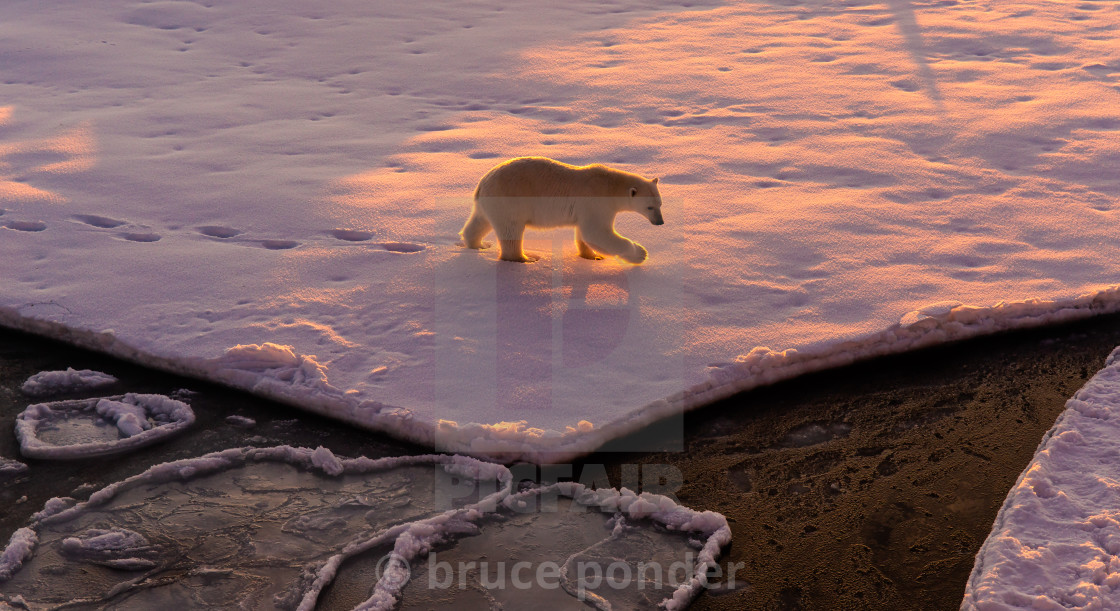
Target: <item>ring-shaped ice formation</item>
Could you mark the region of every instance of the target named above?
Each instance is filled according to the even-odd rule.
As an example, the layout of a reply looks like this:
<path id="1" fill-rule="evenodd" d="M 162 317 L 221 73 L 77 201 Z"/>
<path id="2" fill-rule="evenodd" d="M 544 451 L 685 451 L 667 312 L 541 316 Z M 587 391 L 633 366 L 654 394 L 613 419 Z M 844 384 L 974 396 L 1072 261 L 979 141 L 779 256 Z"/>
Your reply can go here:
<path id="1" fill-rule="evenodd" d="M 122 396 L 60 401 L 30 405 L 17 417 L 15 430 L 23 455 L 29 458 L 67 460 L 98 457 L 121 454 L 158 442 L 183 431 L 196 420 L 193 411 L 186 403 L 162 395 L 129 393 Z"/>
<path id="2" fill-rule="evenodd" d="M 28 526 L 17 531 L 0 558 L 0 601 L 100 604 L 110 601 L 146 604 L 184 593 L 209 597 L 229 596 L 232 606 L 274 605 L 284 609 L 315 609 L 321 595 L 347 560 L 370 550 L 388 549 L 400 561 L 379 575 L 359 609 L 393 609 L 408 581 L 409 567 L 424 559 L 434 547 L 481 531 L 521 511 L 545 493 L 569 497 L 582 507 L 595 508 L 632 528 L 682 532 L 694 538 L 699 557 L 692 575 L 669 592 L 661 607 L 683 609 L 699 592 L 722 547 L 730 541 L 730 530 L 721 514 L 689 510 L 663 496 L 612 490 L 592 490 L 572 481 L 513 493 L 511 471 L 504 466 L 457 455 L 404 456 L 378 459 L 337 457 L 328 449 L 280 447 L 237 448 L 157 465 L 138 475 L 110 485 L 77 504 L 53 498 Z M 56 589 L 55 577 L 79 574 L 98 583 L 92 588 L 81 582 L 69 584 L 73 592 Z M 601 537 L 605 542 L 616 538 L 610 530 Z M 41 570 L 56 576 L 43 581 Z"/>

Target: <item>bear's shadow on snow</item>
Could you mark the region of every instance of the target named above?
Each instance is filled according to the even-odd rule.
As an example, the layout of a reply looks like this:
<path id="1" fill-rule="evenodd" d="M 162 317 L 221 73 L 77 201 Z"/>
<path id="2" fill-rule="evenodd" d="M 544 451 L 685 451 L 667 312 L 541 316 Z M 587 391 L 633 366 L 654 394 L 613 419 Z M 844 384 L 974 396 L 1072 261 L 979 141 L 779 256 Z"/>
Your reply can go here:
<path id="1" fill-rule="evenodd" d="M 496 398 L 502 408 L 550 404 L 550 382 L 558 365 L 564 370 L 574 372 L 603 363 L 625 344 L 628 329 L 639 317 L 640 300 L 625 270 L 600 261 L 583 261 L 573 252 L 564 252 L 559 262 L 547 256 L 532 264 L 494 261 L 495 249 L 467 250 L 452 258 L 437 275 L 459 286 L 449 290 L 437 312 L 470 310 L 493 325 L 491 337 L 486 337 L 491 329 L 488 324 L 466 321 L 447 321 L 458 338 L 473 335 L 480 343 L 489 344 L 496 358 Z"/>

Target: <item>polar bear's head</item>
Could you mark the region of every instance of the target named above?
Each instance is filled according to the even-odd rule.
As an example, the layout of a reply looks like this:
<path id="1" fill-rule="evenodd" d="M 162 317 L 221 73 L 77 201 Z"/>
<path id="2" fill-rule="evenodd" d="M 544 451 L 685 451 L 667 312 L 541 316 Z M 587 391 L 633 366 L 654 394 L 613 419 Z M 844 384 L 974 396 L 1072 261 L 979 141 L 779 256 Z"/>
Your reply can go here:
<path id="1" fill-rule="evenodd" d="M 661 212 L 662 200 L 657 186 L 658 178 L 647 180 L 639 178 L 629 186 L 629 195 L 631 203 L 630 209 L 643 215 L 654 225 L 663 225 L 664 221 Z"/>

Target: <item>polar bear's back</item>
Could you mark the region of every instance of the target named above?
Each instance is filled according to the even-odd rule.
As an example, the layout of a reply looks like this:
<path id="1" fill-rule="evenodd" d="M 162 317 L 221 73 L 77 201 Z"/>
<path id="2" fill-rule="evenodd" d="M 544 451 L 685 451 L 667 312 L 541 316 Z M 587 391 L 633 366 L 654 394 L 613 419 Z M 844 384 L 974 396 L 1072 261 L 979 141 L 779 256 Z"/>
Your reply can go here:
<path id="1" fill-rule="evenodd" d="M 522 157 L 509 160 L 495 167 L 482 177 L 475 192 L 476 199 L 483 197 L 620 197 L 625 195 L 631 183 L 642 178 L 632 174 L 600 165 L 576 166 L 542 157 Z"/>
<path id="2" fill-rule="evenodd" d="M 499 235 L 516 233 L 515 227 L 531 226 L 544 228 L 575 225 L 582 220 L 589 223 L 594 219 L 610 220 L 621 207 L 634 180 L 643 180 L 637 176 L 601 165 L 575 166 L 542 157 L 522 157 L 510 160 L 495 167 L 482 177 L 475 192 L 476 206 L 494 226 Z"/>

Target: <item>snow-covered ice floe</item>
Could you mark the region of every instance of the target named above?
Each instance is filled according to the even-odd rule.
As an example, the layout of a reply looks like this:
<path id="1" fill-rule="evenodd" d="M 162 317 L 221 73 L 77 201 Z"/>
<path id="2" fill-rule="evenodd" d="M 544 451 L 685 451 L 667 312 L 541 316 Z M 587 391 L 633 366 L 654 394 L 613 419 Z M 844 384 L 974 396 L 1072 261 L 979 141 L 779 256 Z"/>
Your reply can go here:
<path id="1" fill-rule="evenodd" d="M 94 390 L 115 384 L 118 380 L 113 376 L 97 371 L 87 369 L 79 370 L 68 368 L 64 370 L 40 372 L 29 377 L 20 388 L 23 393 L 34 396 L 42 396 L 72 392 Z"/>
<path id="2" fill-rule="evenodd" d="M 620 0 L 607 10 L 596 0 L 459 3 L 282 2 L 266 12 L 256 2 L 68 2 L 6 6 L 0 54 L 15 54 L 0 89 L 0 240 L 0 325 L 42 334 L 156 367 L 229 384 L 445 452 L 559 463 L 652 422 L 744 389 L 818 369 L 943 341 L 1118 309 L 1114 286 L 1120 276 L 1116 158 L 1120 14 L 1108 2 L 697 2 Z M 575 164 L 600 163 L 660 179 L 666 225 L 655 227 L 632 213 L 618 216 L 617 228 L 649 249 L 650 259 L 640 266 L 579 258 L 570 231 L 527 233 L 526 249 L 542 258 L 531 266 L 499 263 L 493 249 L 477 252 L 456 246 L 476 183 L 496 162 L 521 155 L 544 155 Z M 61 53 L 45 41 L 82 41 L 75 52 Z"/>
<path id="3" fill-rule="evenodd" d="M 259 609 L 403 609 L 431 597 L 491 598 L 522 595 L 554 597 L 560 607 L 584 608 L 581 599 L 600 609 L 654 606 L 682 609 L 699 593 L 731 533 L 724 518 L 715 512 L 694 512 L 662 496 L 611 490 L 593 490 L 572 482 L 513 492 L 511 473 L 506 467 L 461 456 L 435 455 L 374 459 L 337 457 L 327 449 L 281 447 L 237 448 L 163 464 L 93 493 L 87 502 L 53 498 L 28 526 L 15 532 L 0 558 L 0 600 L 17 608 L 41 609 L 70 604 L 109 605 L 117 609 L 149 609 L 169 605 Z M 479 579 L 477 567 L 491 563 L 490 570 L 529 562 L 517 575 L 523 582 L 483 587 L 491 575 Z M 529 583 L 541 564 L 551 571 L 537 583 Z M 426 572 L 430 567 L 455 573 L 440 574 L 437 581 Z M 460 560 L 474 560 L 460 573 Z"/>
<path id="4" fill-rule="evenodd" d="M 194 411 L 187 404 L 163 395 L 129 393 L 125 395 L 34 404 L 27 407 L 16 419 L 15 432 L 24 456 L 42 459 L 79 459 L 121 454 L 161 441 L 184 431 L 195 421 Z"/>
<path id="5" fill-rule="evenodd" d="M 1105 367 L 1071 398 L 1007 496 L 990 533 L 976 557 L 961 609 L 971 611 L 1024 608 L 1035 609 L 1120 609 L 1120 347 L 1109 356 Z"/>
<path id="6" fill-rule="evenodd" d="M 271 343 L 238 345 L 211 359 L 188 358 L 171 359 L 137 351 L 110 334 L 91 334 L 26 319 L 6 319 L 0 307 L 0 322 L 40 332 L 64 334 L 76 343 L 181 373 L 216 381 L 368 429 L 380 431 L 443 451 L 505 461 L 562 462 L 590 453 L 608 441 L 630 434 L 653 422 L 753 388 L 866 359 L 999 332 L 1068 322 L 1120 310 L 1120 287 L 1111 287 L 1073 298 L 1008 302 L 982 307 L 950 302 L 937 303 L 903 315 L 900 321 L 883 330 L 842 341 L 824 341 L 799 349 L 777 350 L 759 346 L 729 361 L 709 363 L 703 382 L 623 412 L 612 420 L 595 423 L 584 419 L 558 430 L 534 425 L 534 421 L 464 422 L 426 417 L 427 409 L 419 411 L 366 398 L 363 393 L 334 386 L 328 380 L 328 367 L 311 355 L 300 354 L 294 347 Z M 529 416 L 554 421 L 564 416 L 530 410 Z M 608 376 L 613 370 L 607 367 L 600 376 Z"/>

